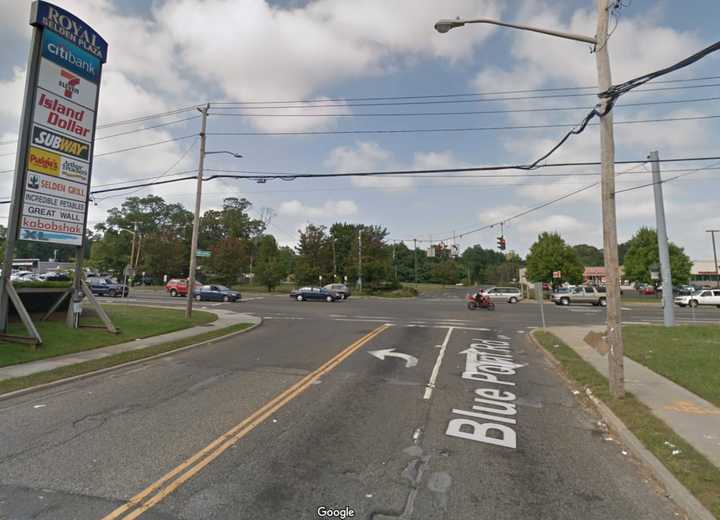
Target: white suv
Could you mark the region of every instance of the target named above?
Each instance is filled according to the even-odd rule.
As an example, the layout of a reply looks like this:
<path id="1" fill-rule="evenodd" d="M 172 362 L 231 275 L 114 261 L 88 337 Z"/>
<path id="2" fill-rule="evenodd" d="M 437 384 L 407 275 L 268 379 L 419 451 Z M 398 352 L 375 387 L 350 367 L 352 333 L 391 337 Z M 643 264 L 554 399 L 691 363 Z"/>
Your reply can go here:
<path id="1" fill-rule="evenodd" d="M 696 307 L 699 305 L 714 305 L 720 308 L 720 290 L 713 290 L 705 289 L 693 293 L 689 295 L 678 296 L 674 298 L 673 302 L 681 307 L 691 306 L 689 307 Z"/>

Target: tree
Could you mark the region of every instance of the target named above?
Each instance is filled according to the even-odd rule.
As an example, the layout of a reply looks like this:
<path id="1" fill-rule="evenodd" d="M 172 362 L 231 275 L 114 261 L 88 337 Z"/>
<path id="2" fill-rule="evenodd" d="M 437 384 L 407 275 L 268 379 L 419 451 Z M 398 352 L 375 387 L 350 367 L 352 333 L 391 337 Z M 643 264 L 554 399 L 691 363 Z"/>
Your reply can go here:
<path id="1" fill-rule="evenodd" d="M 519 271 L 521 263 L 520 256 L 513 252 L 511 252 L 504 258 L 502 263 L 495 265 L 489 265 L 486 269 L 485 278 L 486 276 L 486 281 L 501 285 L 518 282 L 519 276 Z"/>
<path id="2" fill-rule="evenodd" d="M 296 281 L 300 284 L 318 284 L 320 280 L 320 275 L 325 280 L 330 280 L 332 273 L 332 245 L 328 238 L 325 226 L 319 226 L 312 224 L 308 224 L 304 231 L 301 230 L 297 247 L 297 257 L 295 265 L 295 271 Z"/>
<path id="3" fill-rule="evenodd" d="M 433 266 L 432 273 L 433 282 L 451 285 L 458 283 L 462 276 L 462 271 L 460 265 L 453 260 L 447 260 Z"/>
<path id="4" fill-rule="evenodd" d="M 637 282 L 651 283 L 651 267 L 656 267 L 660 272 L 659 252 L 656 231 L 642 226 L 628 243 L 628 249 L 624 260 L 624 278 Z M 686 283 L 689 279 L 692 263 L 682 248 L 670 242 L 669 251 L 673 284 Z"/>
<path id="5" fill-rule="evenodd" d="M 545 232 L 540 234 L 537 241 L 531 246 L 530 251 L 526 259 L 527 279 L 534 282 L 553 282 L 553 271 L 559 271 L 563 274 L 561 280 L 573 283 L 580 283 L 583 278 L 583 267 L 572 247 L 566 244 L 559 234 Z"/>
<path id="6" fill-rule="evenodd" d="M 248 242 L 237 238 L 228 237 L 219 241 L 210 248 L 212 255 L 209 262 L 212 270 L 224 284 L 229 285 L 236 283 L 239 277 L 248 264 L 249 260 Z"/>
<path id="7" fill-rule="evenodd" d="M 263 233 L 265 226 L 264 221 L 251 218 L 248 211 L 253 205 L 245 198 L 233 198 L 224 198 L 222 210 L 208 210 L 202 215 L 200 223 L 200 236 L 199 243 L 201 247 L 206 247 L 223 239 L 230 238 L 249 240 L 258 237 Z"/>
<path id="8" fill-rule="evenodd" d="M 265 285 L 270 293 L 281 280 L 287 276 L 276 242 L 273 236 L 269 235 L 264 235 L 258 240 L 257 259 L 255 270 L 255 278 L 259 284 Z"/>
<path id="9" fill-rule="evenodd" d="M 585 244 L 578 244 L 578 245 L 571 246 L 576 253 L 579 260 L 585 267 L 604 266 L 604 260 L 603 251 L 591 245 Z"/>
<path id="10" fill-rule="evenodd" d="M 478 283 L 497 282 L 495 275 L 495 267 L 503 263 L 505 259 L 504 255 L 491 249 L 484 249 L 479 245 L 475 245 L 466 249 L 461 256 L 466 272 L 466 276 L 469 271 L 470 282 Z"/>

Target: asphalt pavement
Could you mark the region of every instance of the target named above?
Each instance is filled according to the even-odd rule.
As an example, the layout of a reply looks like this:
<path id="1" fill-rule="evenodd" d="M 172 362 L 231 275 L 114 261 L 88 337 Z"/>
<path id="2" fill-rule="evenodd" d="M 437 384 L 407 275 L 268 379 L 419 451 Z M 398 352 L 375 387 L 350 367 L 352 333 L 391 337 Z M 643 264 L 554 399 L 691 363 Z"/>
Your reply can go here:
<path id="1" fill-rule="evenodd" d="M 526 336 L 540 321 L 538 304 L 500 304 L 495 311 L 467 310 L 460 295 L 440 293 L 434 297 L 402 300 L 356 299 L 330 304 L 291 301 L 286 295 L 258 295 L 238 303 L 199 304 L 263 316 L 264 326 L 241 336 L 56 387 L 0 401 L 0 519 L 191 519 L 328 518 L 325 507 L 340 517 L 376 519 L 546 519 L 675 519 L 675 508 L 641 466 L 605 432 L 596 415 L 580 406 L 565 384 Z M 543 306 L 547 325 L 603 323 L 604 309 Z M 127 303 L 181 305 L 184 301 L 149 292 L 136 292 Z M 626 321 L 661 321 L 661 308 L 635 307 L 625 312 Z M 720 311 L 707 309 L 695 311 L 695 320 L 717 321 Z"/>

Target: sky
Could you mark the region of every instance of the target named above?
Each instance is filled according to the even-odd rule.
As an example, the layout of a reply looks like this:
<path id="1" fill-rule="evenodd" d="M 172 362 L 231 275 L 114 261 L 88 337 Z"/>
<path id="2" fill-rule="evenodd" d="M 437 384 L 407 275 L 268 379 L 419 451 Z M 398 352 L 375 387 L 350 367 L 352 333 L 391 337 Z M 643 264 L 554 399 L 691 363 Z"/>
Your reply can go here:
<path id="1" fill-rule="evenodd" d="M 595 57 L 588 44 L 477 23 L 439 35 L 432 26 L 440 18 L 490 18 L 588 35 L 595 34 L 596 13 L 594 0 L 392 0 L 284 0 L 55 0 L 56 4 L 81 17 L 109 42 L 109 50 L 100 91 L 99 126 L 189 107 L 172 116 L 98 129 L 92 183 L 94 189 L 195 171 L 198 160 L 199 113 L 190 106 L 211 103 L 206 150 L 242 153 L 242 160 L 221 154 L 207 155 L 205 168 L 263 172 L 310 173 L 435 169 L 530 163 L 550 149 L 569 128 L 580 122 L 597 101 Z M 283 244 L 293 245 L 307 223 L 326 225 L 339 221 L 385 226 L 393 240 L 417 241 L 424 247 L 438 241 L 495 248 L 499 227 L 468 233 L 556 199 L 599 180 L 597 165 L 520 172 L 442 173 L 423 176 L 370 177 L 281 180 L 258 183 L 247 180 L 218 179 L 204 183 L 203 209 L 218 208 L 225 197 L 245 197 L 252 202 L 254 215 L 272 214 L 269 230 Z M 617 161 L 641 161 L 655 149 L 663 159 L 720 156 L 720 52 L 622 97 L 614 111 Z M 671 65 L 716 41 L 720 4 L 716 0 L 625 0 L 611 21 L 612 34 L 608 44 L 614 84 Z M 719 228 L 720 160 L 662 163 L 664 178 L 681 177 L 663 184 L 669 238 L 696 260 L 713 258 L 707 229 Z M 0 172 L 13 169 L 30 34 L 28 0 L 0 0 Z M 503 225 L 508 248 L 524 256 L 540 232 L 557 231 L 569 242 L 602 245 L 600 192 L 596 186 Z M 655 226 L 652 186 L 625 191 L 651 182 L 650 164 L 617 164 L 617 212 L 619 241 L 627 241 L 640 226 Z M 192 208 L 196 184 L 189 181 L 97 195 L 88 215 L 90 225 L 103 221 L 108 209 L 120 206 L 125 196 L 157 195 Z M 597 162 L 600 156 L 598 127 L 593 125 L 571 139 L 546 162 Z M 0 192 L 10 195 L 12 172 L 0 173 Z M 0 207 L 0 224 L 7 221 L 8 204 Z M 118 151 L 177 138 L 164 144 Z M 423 129 L 414 133 L 386 131 Z"/>

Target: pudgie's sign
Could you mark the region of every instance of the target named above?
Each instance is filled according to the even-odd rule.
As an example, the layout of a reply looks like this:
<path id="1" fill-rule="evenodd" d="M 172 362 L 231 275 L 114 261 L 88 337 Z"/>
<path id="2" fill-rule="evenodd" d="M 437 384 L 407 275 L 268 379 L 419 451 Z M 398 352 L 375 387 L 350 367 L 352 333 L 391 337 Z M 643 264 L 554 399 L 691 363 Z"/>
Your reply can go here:
<path id="1" fill-rule="evenodd" d="M 44 1 L 37 1 L 32 4 L 30 24 L 39 29 L 40 33 L 31 69 L 31 89 L 26 95 L 30 117 L 23 131 L 27 133 L 22 142 L 27 144 L 21 154 L 19 177 L 16 181 L 22 184 L 22 199 L 13 203 L 18 220 L 17 239 L 81 246 L 85 232 L 92 167 L 92 157 L 102 66 L 107 56 L 107 43 L 89 25 L 66 10 Z"/>

